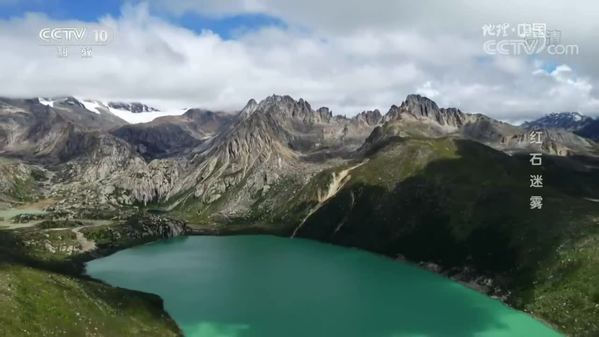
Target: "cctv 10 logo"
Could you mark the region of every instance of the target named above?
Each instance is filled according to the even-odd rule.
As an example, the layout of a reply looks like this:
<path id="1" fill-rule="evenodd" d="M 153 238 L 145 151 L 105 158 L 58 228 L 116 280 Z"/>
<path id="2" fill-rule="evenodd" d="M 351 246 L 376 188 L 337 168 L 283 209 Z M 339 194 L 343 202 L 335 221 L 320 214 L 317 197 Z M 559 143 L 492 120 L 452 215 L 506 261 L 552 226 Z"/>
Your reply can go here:
<path id="1" fill-rule="evenodd" d="M 114 35 L 110 29 L 106 28 L 92 29 L 89 34 L 87 27 L 45 27 L 39 30 L 39 38 L 42 44 L 51 45 L 106 45 L 112 40 Z"/>

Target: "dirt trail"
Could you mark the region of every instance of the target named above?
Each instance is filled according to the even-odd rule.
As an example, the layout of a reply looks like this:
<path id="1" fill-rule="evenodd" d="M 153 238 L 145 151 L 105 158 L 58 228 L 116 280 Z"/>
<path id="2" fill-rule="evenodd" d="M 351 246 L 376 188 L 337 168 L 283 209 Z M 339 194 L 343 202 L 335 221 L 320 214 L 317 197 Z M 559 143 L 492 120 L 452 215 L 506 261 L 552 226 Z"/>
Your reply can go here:
<path id="1" fill-rule="evenodd" d="M 76 227 L 70 227 L 50 228 L 45 231 L 55 231 L 70 230 L 76 235 L 76 239 L 79 244 L 81 248 L 81 252 L 87 252 L 96 249 L 96 245 L 95 241 L 87 239 L 80 229 L 93 227 L 104 226 L 108 223 L 96 223 L 98 224 L 80 226 Z"/>
<path id="2" fill-rule="evenodd" d="M 84 234 L 79 231 L 85 226 L 81 226 L 83 227 L 77 227 L 72 229 L 73 233 L 75 233 L 76 237 L 77 240 L 81 247 L 81 252 L 86 252 L 91 251 L 96 249 L 96 245 L 95 241 L 87 239 Z"/>

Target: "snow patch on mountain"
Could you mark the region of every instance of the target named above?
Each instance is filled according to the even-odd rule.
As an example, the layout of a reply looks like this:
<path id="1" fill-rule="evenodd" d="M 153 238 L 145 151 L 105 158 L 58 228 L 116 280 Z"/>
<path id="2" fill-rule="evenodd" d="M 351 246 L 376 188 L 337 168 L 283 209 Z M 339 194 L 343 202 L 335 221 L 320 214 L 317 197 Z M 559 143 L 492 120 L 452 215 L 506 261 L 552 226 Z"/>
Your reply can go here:
<path id="1" fill-rule="evenodd" d="M 153 120 L 159 117 L 168 116 L 175 116 L 182 115 L 188 110 L 187 108 L 179 109 L 171 109 L 139 113 L 135 113 L 127 110 L 119 109 L 108 107 L 109 112 L 126 121 L 131 124 L 145 123 Z"/>
<path id="2" fill-rule="evenodd" d="M 102 114 L 102 110 L 99 109 L 104 109 L 108 108 L 105 105 L 98 101 L 88 100 L 79 100 L 85 107 L 88 110 L 94 112 L 98 114 Z"/>
<path id="3" fill-rule="evenodd" d="M 54 100 L 46 98 L 38 97 L 38 99 L 39 103 L 46 106 L 53 107 L 54 103 Z"/>
<path id="4" fill-rule="evenodd" d="M 145 108 L 143 112 L 136 112 L 126 109 L 126 107 L 133 106 L 133 103 L 120 103 L 104 102 L 99 100 L 89 99 L 78 99 L 85 107 L 88 110 L 98 114 L 109 113 L 114 115 L 124 120 L 128 123 L 133 124 L 144 123 L 149 122 L 159 117 L 182 115 L 189 109 L 186 108 L 176 109 L 159 109 L 151 107 Z"/>

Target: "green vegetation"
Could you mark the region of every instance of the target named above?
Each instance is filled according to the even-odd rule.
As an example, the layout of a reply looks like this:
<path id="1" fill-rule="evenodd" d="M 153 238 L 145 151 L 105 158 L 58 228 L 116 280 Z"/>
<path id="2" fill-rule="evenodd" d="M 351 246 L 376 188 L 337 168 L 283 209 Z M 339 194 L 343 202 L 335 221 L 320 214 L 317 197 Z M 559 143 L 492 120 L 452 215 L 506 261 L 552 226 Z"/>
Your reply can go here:
<path id="1" fill-rule="evenodd" d="M 394 257 L 400 255 L 411 261 L 434 262 L 446 270 L 468 267 L 495 280 L 496 285 L 509 292 L 508 303 L 543 319 L 572 336 L 599 336 L 599 202 L 599 162 L 593 158 L 545 156 L 543 167 L 531 167 L 526 155 L 509 155 L 475 142 L 450 138 L 433 139 L 416 136 L 412 138 L 389 138 L 351 162 L 316 173 L 289 174 L 246 200 L 253 200 L 251 205 L 240 205 L 235 216 L 223 216 L 219 211 L 232 208 L 248 181 L 243 180 L 231 186 L 214 202 L 205 204 L 192 196 L 193 190 L 183 192 L 166 203 L 139 204 L 125 211 L 91 209 L 79 210 L 86 218 L 117 219 L 128 217 L 140 208 L 151 209 L 158 214 L 174 207 L 169 215 L 188 220 L 197 230 L 216 233 L 263 232 L 288 235 L 296 229 L 298 236 L 361 248 Z M 92 257 L 79 251 L 78 233 L 96 244 L 95 254 L 106 254 L 116 250 L 164 237 L 175 220 L 149 224 L 135 215 L 123 224 L 81 227 L 78 221 L 46 220 L 35 226 L 11 231 L 0 231 L 0 307 L 6 308 L 19 319 L 0 318 L 0 336 L 45 335 L 38 329 L 48 324 L 48 335 L 133 336 L 169 336 L 179 333 L 172 321 L 163 315 L 158 300 L 154 297 L 105 286 L 81 276 L 82 262 Z M 544 196 L 544 208 L 539 211 L 529 210 L 529 197 L 537 192 L 529 187 L 529 174 L 543 174 L 545 187 L 537 193 Z M 25 198 L 35 179 L 17 183 L 20 195 Z M 348 174 L 331 193 L 330 188 L 343 170 Z M 39 313 L 52 306 L 58 313 L 41 317 Z M 30 289 L 45 289 L 39 295 Z M 80 330 L 89 325 L 93 330 Z M 173 202 L 184 200 L 175 207 Z"/>
<path id="2" fill-rule="evenodd" d="M 162 238 L 168 237 L 172 234 L 168 233 L 170 229 L 167 223 L 175 224 L 183 228 L 183 223 L 174 219 L 165 219 L 158 217 L 147 216 L 143 214 L 137 214 L 127 219 L 125 222 L 101 226 L 90 226 L 82 228 L 81 231 L 87 239 L 94 241 L 98 249 L 107 253 L 133 246 L 149 242 Z"/>
<path id="3" fill-rule="evenodd" d="M 317 200 L 313 197 L 317 195 L 317 189 L 321 186 L 326 186 L 331 178 L 331 171 L 326 170 L 319 173 L 306 184 L 300 177 L 294 176 L 287 177 L 272 185 L 268 192 L 257 197 L 248 214 L 242 219 L 242 223 L 257 223 L 269 228 L 285 232 L 288 230 L 288 224 L 294 223 L 298 223 L 307 215 L 310 208 L 317 203 Z"/>
<path id="4" fill-rule="evenodd" d="M 335 196 L 327 201 L 307 219 L 298 232 L 299 236 L 345 245 L 359 247 L 391 256 L 402 255 L 412 261 L 430 261 L 441 265 L 444 269 L 470 267 L 498 281 L 503 288 L 510 291 L 509 303 L 542 318 L 575 336 L 598 336 L 599 298 L 599 252 L 596 246 L 599 228 L 599 204 L 585 199 L 599 196 L 599 171 L 580 164 L 580 159 L 545 156 L 545 165 L 538 171 L 531 167 L 526 156 L 510 156 L 475 142 L 447 138 L 443 139 L 396 139 L 367 155 L 368 161 L 350 172 L 350 179 Z M 529 188 L 529 174 L 543 173 L 546 186 L 539 192 Z M 529 210 L 529 196 L 538 192 L 544 196 L 544 208 L 540 211 Z"/>
<path id="5" fill-rule="evenodd" d="M 102 283 L 29 267 L 19 264 L 4 261 L 0 263 L 0 304 L 3 313 L 0 317 L 0 336 L 154 336 L 159 337 L 180 336 L 174 323 L 161 309 L 161 300 L 155 296 L 111 287 Z"/>
<path id="6" fill-rule="evenodd" d="M 147 336 L 181 336 L 179 329 L 169 316 L 164 312 L 160 298 L 153 295 L 112 287 L 90 279 L 82 275 L 84 261 L 92 257 L 79 251 L 80 246 L 73 228 L 78 226 L 79 222 L 54 220 L 43 222 L 35 226 L 21 229 L 0 231 L 0 305 L 3 313 L 0 317 L 0 336 Z M 88 226 L 88 233 L 103 233 L 107 231 L 123 231 L 131 226 L 116 224 L 112 226 Z M 131 245 L 139 241 L 133 240 L 129 242 L 123 239 L 106 248 L 105 253 L 118 249 L 116 244 Z M 153 236 L 146 236 L 146 242 L 157 238 Z M 102 248 L 96 254 L 102 253 Z"/>
<path id="7" fill-rule="evenodd" d="M 546 319 L 573 336 L 597 336 L 599 329 L 599 278 L 599 232 L 568 241 L 558 248 L 554 257 L 540 266 L 535 277 L 533 286 L 525 287 L 518 303 L 523 309 Z"/>
<path id="8" fill-rule="evenodd" d="M 81 221 L 69 220 L 45 220 L 36 225 L 36 228 L 41 229 L 63 228 L 76 227 L 83 226 L 83 223 Z"/>

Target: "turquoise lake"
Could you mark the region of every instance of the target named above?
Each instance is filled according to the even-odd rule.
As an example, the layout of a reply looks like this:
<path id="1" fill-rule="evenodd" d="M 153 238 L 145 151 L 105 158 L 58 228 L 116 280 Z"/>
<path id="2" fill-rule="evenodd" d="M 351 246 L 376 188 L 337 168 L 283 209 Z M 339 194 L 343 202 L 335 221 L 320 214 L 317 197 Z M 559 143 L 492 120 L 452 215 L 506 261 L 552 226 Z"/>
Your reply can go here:
<path id="1" fill-rule="evenodd" d="M 509 308 L 501 303 L 452 281 L 419 268 L 360 250 L 340 247 L 301 239 L 290 239 L 267 236 L 194 236 L 161 241 L 128 249 L 87 263 L 87 273 L 112 285 L 157 294 L 163 298 L 167 310 L 183 330 L 186 337 L 459 337 L 554 337 L 563 336 L 527 314 Z"/>

